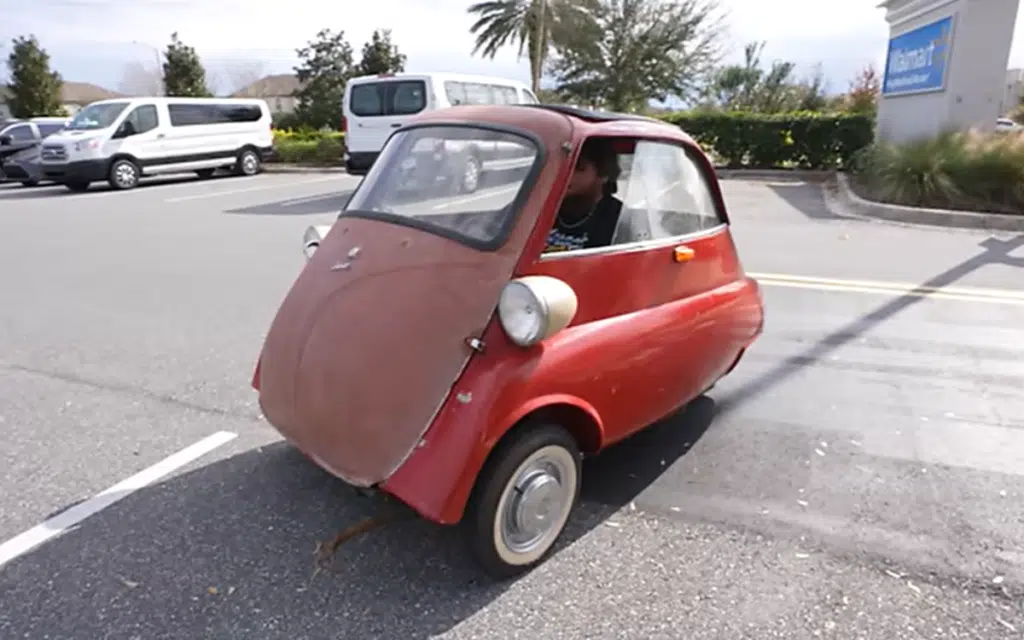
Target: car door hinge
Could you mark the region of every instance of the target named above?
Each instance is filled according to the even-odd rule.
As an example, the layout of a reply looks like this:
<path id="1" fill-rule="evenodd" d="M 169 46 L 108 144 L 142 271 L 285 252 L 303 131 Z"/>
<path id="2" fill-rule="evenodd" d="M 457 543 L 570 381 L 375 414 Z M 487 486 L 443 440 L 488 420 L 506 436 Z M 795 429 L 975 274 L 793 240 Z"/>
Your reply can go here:
<path id="1" fill-rule="evenodd" d="M 485 350 L 485 344 L 479 337 L 471 336 L 466 339 L 466 344 L 472 349 L 478 353 L 483 353 Z"/>

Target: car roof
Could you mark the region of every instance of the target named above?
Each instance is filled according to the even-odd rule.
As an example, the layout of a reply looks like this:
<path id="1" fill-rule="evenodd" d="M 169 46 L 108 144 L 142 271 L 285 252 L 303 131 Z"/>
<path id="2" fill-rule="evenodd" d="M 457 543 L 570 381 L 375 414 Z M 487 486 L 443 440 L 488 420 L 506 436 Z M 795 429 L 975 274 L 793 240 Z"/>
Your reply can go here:
<path id="1" fill-rule="evenodd" d="M 591 110 L 564 105 L 542 104 L 517 104 L 513 105 L 463 105 L 423 112 L 412 119 L 409 124 L 445 123 L 468 125 L 475 124 L 504 124 L 518 127 L 537 134 L 548 147 L 557 146 L 570 137 L 573 129 L 580 127 L 588 128 L 587 135 L 658 137 L 676 140 L 697 147 L 696 141 L 680 128 L 664 121 L 640 115 Z M 557 133 L 558 139 L 551 137 Z"/>

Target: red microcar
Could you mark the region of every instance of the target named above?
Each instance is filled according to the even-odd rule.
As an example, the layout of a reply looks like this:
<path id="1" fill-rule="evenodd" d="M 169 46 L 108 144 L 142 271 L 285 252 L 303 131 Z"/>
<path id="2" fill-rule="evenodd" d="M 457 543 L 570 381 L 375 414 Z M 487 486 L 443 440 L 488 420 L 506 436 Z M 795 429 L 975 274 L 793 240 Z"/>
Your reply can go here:
<path id="1" fill-rule="evenodd" d="M 546 105 L 459 106 L 423 114 L 394 133 L 334 224 L 306 230 L 306 264 L 283 301 L 266 337 L 252 381 L 265 417 L 284 437 L 324 469 L 353 486 L 380 489 L 435 523 L 463 525 L 482 568 L 497 577 L 510 577 L 542 562 L 563 530 L 580 493 L 582 457 L 602 450 L 683 407 L 730 372 L 763 329 L 763 304 L 758 283 L 743 273 L 714 169 L 698 145 L 678 128 L 653 119 Z"/>

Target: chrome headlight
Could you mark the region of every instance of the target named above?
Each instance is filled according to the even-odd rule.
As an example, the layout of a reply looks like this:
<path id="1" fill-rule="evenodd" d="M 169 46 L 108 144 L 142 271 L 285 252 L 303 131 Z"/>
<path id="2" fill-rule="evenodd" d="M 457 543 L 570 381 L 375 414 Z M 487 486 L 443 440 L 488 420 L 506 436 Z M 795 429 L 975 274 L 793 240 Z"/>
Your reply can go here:
<path id="1" fill-rule="evenodd" d="M 525 347 L 533 345 L 565 328 L 571 321 L 577 311 L 578 301 L 572 288 L 563 281 L 547 276 L 527 276 L 510 281 L 502 291 L 498 305 L 498 315 L 504 331 L 515 344 Z"/>

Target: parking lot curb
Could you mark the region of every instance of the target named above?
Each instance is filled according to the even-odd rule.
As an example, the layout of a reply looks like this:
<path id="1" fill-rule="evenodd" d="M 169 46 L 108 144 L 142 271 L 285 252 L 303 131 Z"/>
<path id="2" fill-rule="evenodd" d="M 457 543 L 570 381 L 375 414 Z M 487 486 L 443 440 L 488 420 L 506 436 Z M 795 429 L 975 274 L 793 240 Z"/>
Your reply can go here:
<path id="1" fill-rule="evenodd" d="M 346 173 L 344 168 L 340 167 L 329 167 L 308 166 L 288 164 L 267 163 L 263 165 L 263 170 L 268 173 L 337 173 L 342 174 Z"/>
<path id="2" fill-rule="evenodd" d="M 836 172 L 829 170 L 774 169 L 738 169 L 716 168 L 715 173 L 719 179 L 752 180 L 788 180 L 823 183 L 830 179 Z"/>
<path id="3" fill-rule="evenodd" d="M 841 215 L 851 213 L 855 215 L 894 222 L 946 227 L 1019 232 L 1024 230 L 1024 215 L 1005 214 L 925 208 L 914 207 L 884 203 L 865 199 L 854 193 L 850 185 L 848 176 L 842 173 L 837 173 L 825 186 L 833 206 L 837 205 L 842 210 L 835 212 Z"/>

